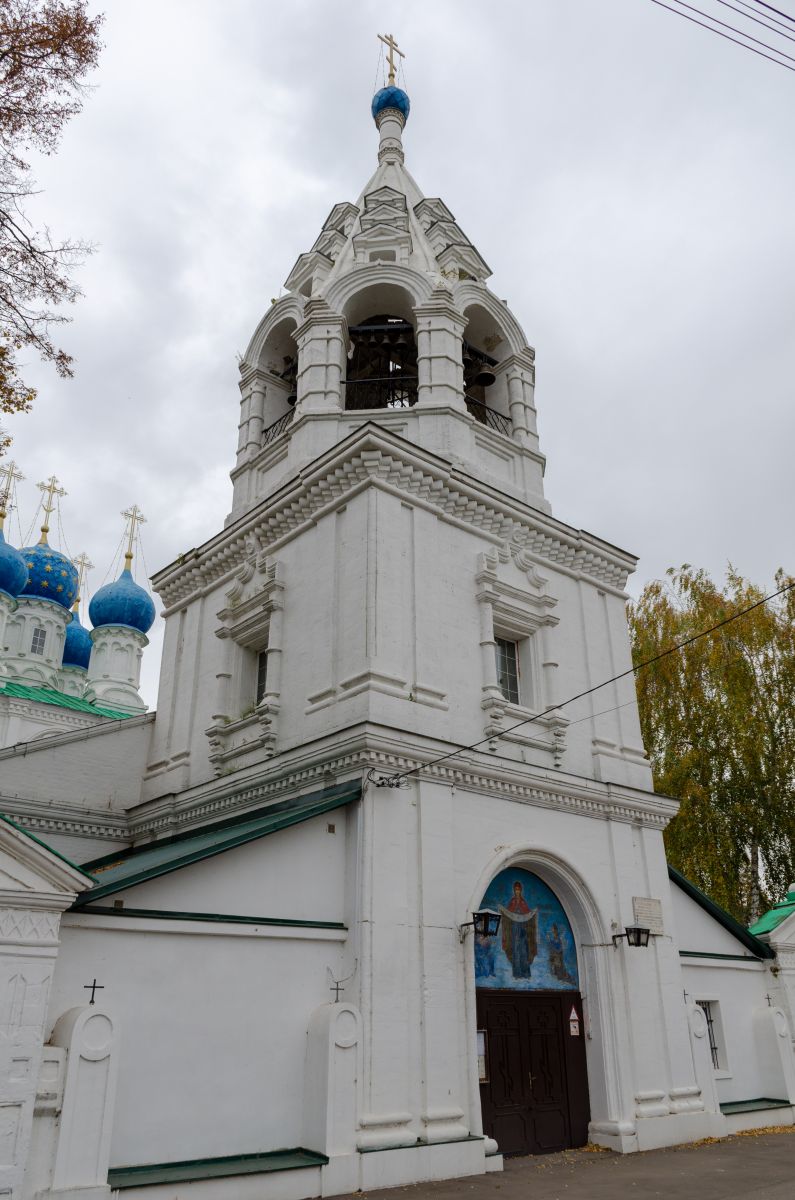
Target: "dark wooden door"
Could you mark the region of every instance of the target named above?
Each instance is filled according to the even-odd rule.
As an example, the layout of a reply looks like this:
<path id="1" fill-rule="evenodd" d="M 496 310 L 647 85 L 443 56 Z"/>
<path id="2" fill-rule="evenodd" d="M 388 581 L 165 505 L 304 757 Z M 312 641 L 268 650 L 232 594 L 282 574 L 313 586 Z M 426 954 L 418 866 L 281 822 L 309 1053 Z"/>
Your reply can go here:
<path id="1" fill-rule="evenodd" d="M 586 1144 L 589 1110 L 581 999 L 580 994 L 482 990 L 477 991 L 477 1028 L 485 1033 L 486 1077 L 480 1086 L 484 1133 L 496 1139 L 503 1154 L 542 1154 Z M 572 1009 L 578 1019 L 572 1024 Z"/>

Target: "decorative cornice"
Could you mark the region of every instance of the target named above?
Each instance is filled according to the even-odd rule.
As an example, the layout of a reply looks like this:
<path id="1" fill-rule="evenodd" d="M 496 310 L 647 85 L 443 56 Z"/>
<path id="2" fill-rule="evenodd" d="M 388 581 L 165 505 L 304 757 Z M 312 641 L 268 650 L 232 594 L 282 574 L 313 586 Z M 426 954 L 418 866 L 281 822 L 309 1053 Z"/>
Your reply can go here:
<path id="1" fill-rule="evenodd" d="M 126 842 L 132 838 L 125 817 L 108 818 L 90 810 L 77 809 L 70 811 L 68 806 L 62 805 L 55 809 L 36 801 L 0 796 L 1 809 L 24 829 L 35 834 L 48 835 L 56 834 L 79 837 L 87 837 Z"/>
<path id="2" fill-rule="evenodd" d="M 581 530 L 574 529 L 519 502 L 380 427 L 367 422 L 276 493 L 203 546 L 193 550 L 154 576 L 153 583 L 168 611 L 214 587 L 251 556 L 252 546 L 272 554 L 276 547 L 316 521 L 319 515 L 348 498 L 352 491 L 368 483 L 412 499 L 445 519 L 478 531 L 494 543 L 507 542 L 543 563 L 621 593 L 636 559 Z"/>
<path id="3" fill-rule="evenodd" d="M 236 783 L 228 777 L 203 785 L 176 803 L 174 798 L 142 804 L 140 813 L 129 812 L 131 832 L 135 840 L 176 832 L 267 804 L 330 781 L 343 782 L 373 769 L 387 775 L 417 770 L 420 779 L 446 784 L 453 788 L 533 806 L 663 829 L 678 811 L 678 802 L 662 795 L 555 773 L 554 778 L 542 768 L 535 770 L 520 763 L 483 754 L 463 755 L 454 762 L 428 764 L 428 758 L 438 757 L 428 748 L 424 757 L 403 749 L 391 738 L 367 725 L 312 746 L 288 752 L 247 771 L 247 778 Z"/>

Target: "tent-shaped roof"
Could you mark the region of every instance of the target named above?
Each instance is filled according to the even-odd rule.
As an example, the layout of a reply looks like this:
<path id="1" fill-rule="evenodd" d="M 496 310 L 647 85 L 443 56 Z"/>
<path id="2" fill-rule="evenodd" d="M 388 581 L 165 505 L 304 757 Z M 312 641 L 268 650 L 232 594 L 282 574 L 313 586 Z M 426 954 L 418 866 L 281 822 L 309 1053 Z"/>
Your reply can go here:
<path id="1" fill-rule="evenodd" d="M 96 902 L 104 897 L 211 857 L 358 800 L 361 794 L 361 784 L 356 780 L 309 794 L 274 803 L 252 812 L 117 854 L 98 859 L 84 866 L 97 881 L 96 886 L 80 895 L 72 907 L 79 908 Z"/>

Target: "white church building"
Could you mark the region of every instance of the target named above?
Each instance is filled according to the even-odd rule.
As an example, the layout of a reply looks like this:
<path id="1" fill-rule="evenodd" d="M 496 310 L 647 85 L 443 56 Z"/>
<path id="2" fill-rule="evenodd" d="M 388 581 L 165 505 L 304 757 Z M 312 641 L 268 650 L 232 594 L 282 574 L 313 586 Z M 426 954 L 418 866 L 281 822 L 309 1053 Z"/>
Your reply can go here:
<path id="1" fill-rule="evenodd" d="M 667 866 L 662 835 L 678 804 L 654 792 L 630 675 L 564 705 L 631 667 L 624 589 L 636 560 L 606 540 L 557 520 L 545 498 L 534 394 L 535 354 L 512 311 L 488 289 L 489 268 L 442 199 L 425 197 L 403 163 L 409 96 L 392 79 L 372 100 L 379 140 L 376 170 L 355 202 L 338 203 L 257 327 L 241 363 L 239 441 L 231 511 L 221 530 L 153 577 L 166 625 L 157 712 L 146 712 L 137 690 L 152 601 L 127 570 L 91 600 L 92 631 L 69 635 L 77 572 L 46 540 L 20 553 L 0 539 L 0 1042 L 0 1196 L 78 1200 L 294 1200 L 502 1169 L 503 1155 L 550 1152 L 591 1142 L 627 1153 L 795 1119 L 795 902 L 752 935 Z"/>

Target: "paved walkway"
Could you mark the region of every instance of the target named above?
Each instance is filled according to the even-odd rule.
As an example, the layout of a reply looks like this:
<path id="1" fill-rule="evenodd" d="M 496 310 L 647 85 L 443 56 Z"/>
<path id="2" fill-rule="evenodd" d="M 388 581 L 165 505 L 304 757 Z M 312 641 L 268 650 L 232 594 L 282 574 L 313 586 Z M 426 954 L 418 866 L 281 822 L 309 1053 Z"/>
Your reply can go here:
<path id="1" fill-rule="evenodd" d="M 545 1156 L 508 1159 L 503 1173 L 362 1193 L 344 1200 L 363 1200 L 364 1194 L 376 1200 L 589 1200 L 647 1200 L 658 1198 L 681 1200 L 795 1200 L 795 1129 L 786 1129 L 781 1132 L 729 1137 L 719 1142 L 626 1155 L 580 1150 Z"/>

